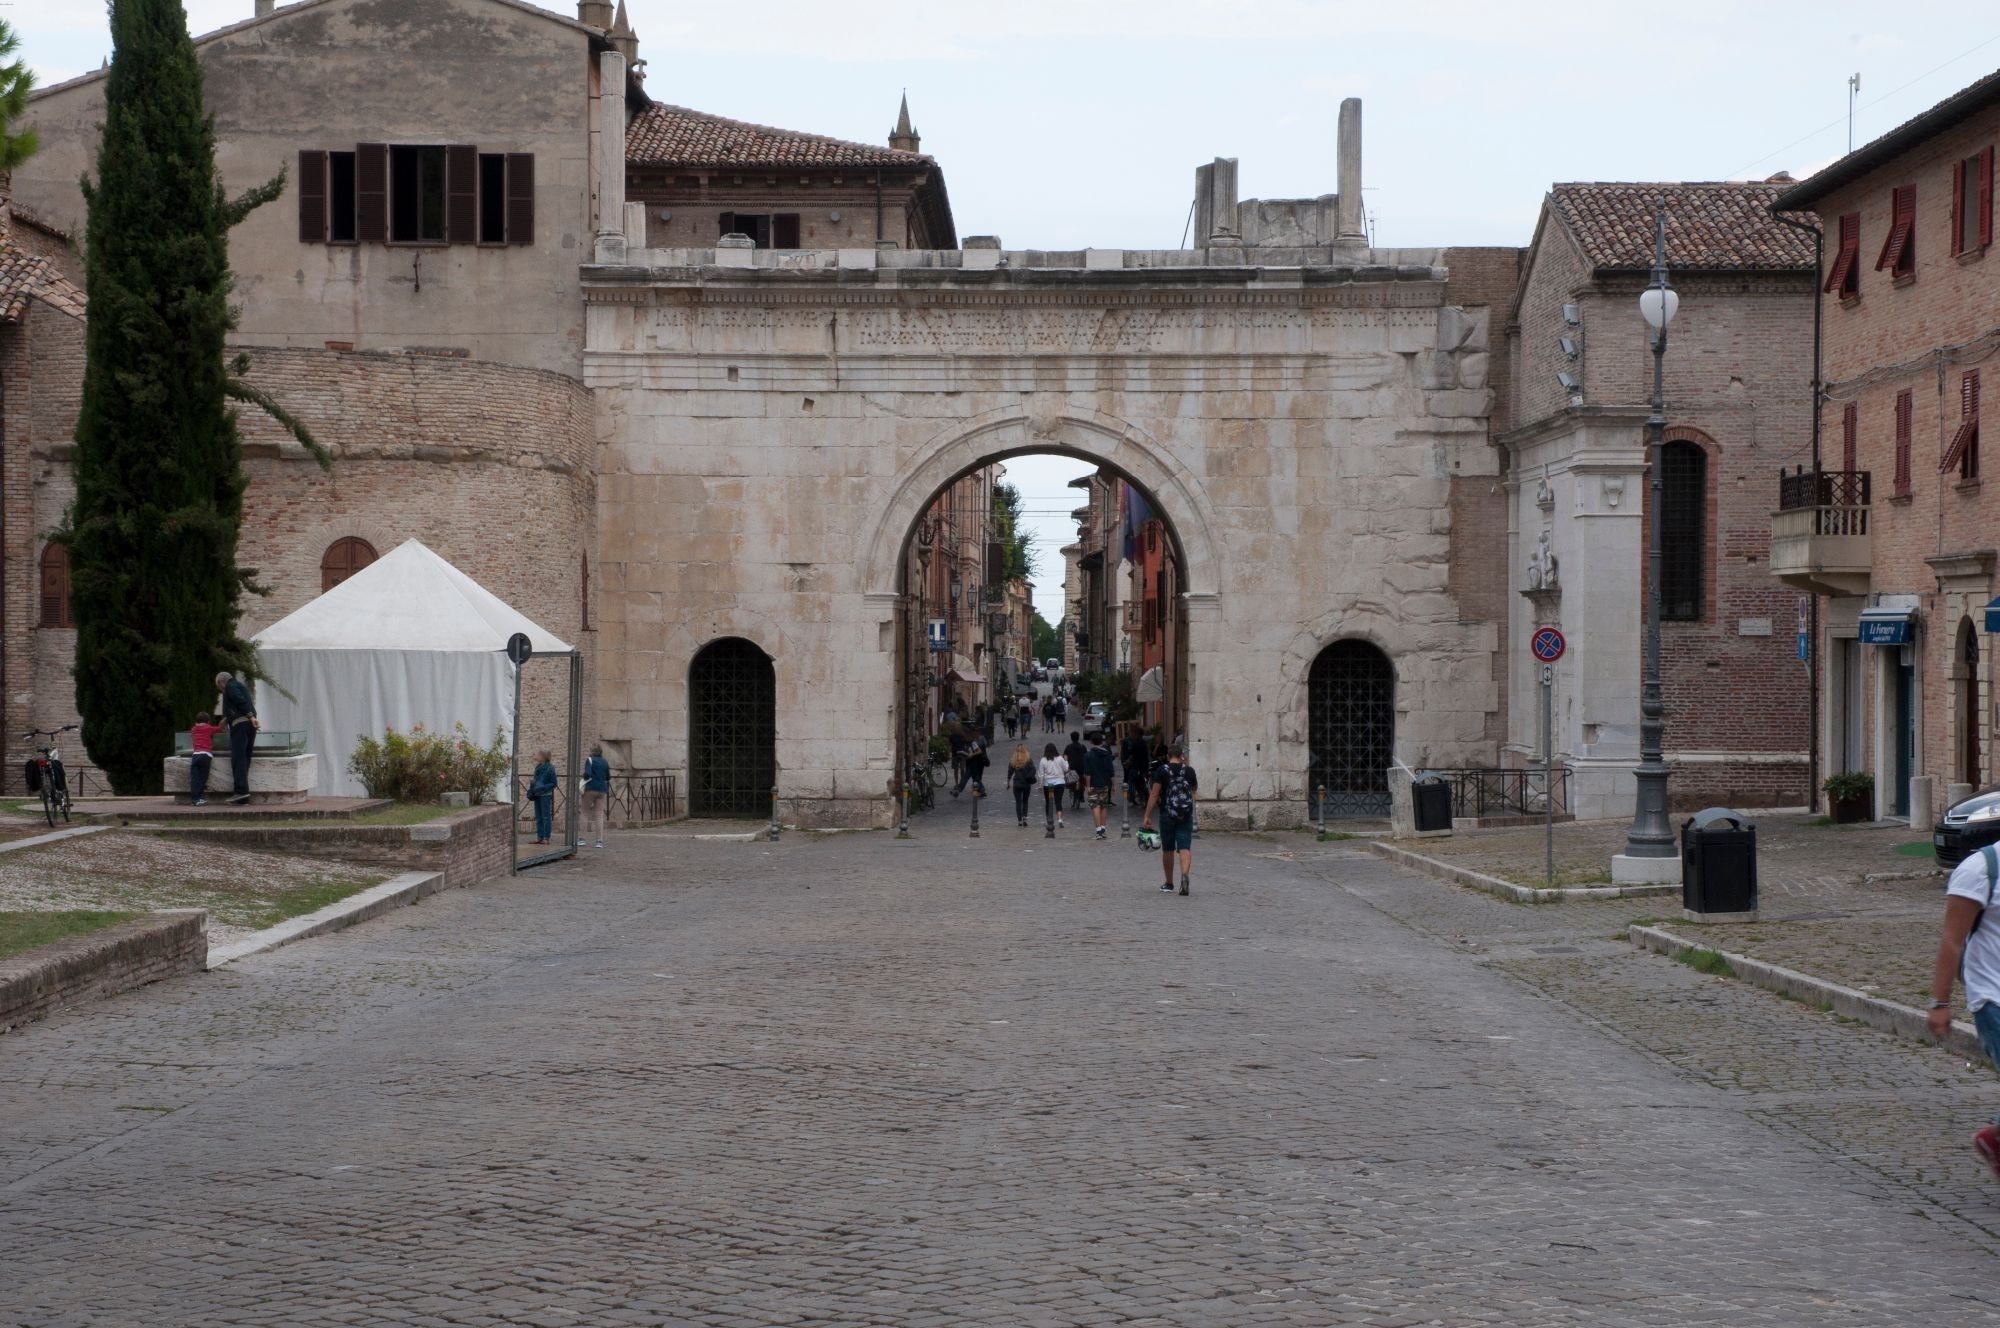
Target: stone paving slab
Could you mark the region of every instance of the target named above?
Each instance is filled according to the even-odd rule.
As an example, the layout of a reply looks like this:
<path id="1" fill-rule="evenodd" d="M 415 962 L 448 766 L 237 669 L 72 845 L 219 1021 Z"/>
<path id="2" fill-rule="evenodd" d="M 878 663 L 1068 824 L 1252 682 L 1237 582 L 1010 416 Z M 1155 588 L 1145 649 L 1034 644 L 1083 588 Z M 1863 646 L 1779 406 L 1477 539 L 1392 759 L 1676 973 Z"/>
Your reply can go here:
<path id="1" fill-rule="evenodd" d="M 243 961 L 219 973 L 0 1038 L 0 1251 L 10 1324 L 1377 1324 L 2000 1323 L 1992 1264 L 2000 1189 L 1962 1143 L 2000 1088 L 1989 1072 L 1622 945 L 1623 901 L 1530 909 L 1405 872 L 1345 846 L 1278 836 L 1202 836 L 1192 899 L 1160 896 L 1151 854 L 1003 825 L 975 843 L 941 820 L 910 844 L 865 834 L 748 845 L 642 839 Z"/>

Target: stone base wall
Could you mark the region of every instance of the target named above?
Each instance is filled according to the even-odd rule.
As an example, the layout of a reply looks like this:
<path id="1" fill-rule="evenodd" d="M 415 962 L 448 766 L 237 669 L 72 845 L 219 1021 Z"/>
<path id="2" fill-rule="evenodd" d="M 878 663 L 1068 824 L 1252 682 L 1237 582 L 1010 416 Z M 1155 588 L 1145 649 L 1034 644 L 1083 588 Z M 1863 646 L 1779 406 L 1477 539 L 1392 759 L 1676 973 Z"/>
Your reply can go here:
<path id="1" fill-rule="evenodd" d="M 167 826 L 157 832 L 197 842 L 232 845 L 382 867 L 400 871 L 438 872 L 442 878 L 441 889 L 469 886 L 507 872 L 512 864 L 511 809 L 507 804 L 488 804 L 415 826 L 386 826 L 333 823 L 303 826 Z"/>
<path id="2" fill-rule="evenodd" d="M 0 962 L 0 1031 L 26 1024 L 62 1007 L 100 999 L 183 974 L 200 972 L 205 968 L 208 949 L 205 911 L 190 910 L 157 913 L 87 935 L 68 939 Z"/>

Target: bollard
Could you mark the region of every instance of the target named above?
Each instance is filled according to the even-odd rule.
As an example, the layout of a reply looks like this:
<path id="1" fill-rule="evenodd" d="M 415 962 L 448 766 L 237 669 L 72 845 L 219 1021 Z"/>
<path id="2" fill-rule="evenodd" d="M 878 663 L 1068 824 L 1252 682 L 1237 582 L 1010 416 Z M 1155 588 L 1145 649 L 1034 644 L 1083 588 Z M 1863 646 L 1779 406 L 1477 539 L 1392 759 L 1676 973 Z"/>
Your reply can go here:
<path id="1" fill-rule="evenodd" d="M 980 838 L 979 817 L 980 804 L 984 796 L 983 790 L 976 783 L 972 788 L 971 819 L 969 837 L 975 839 Z"/>
<path id="2" fill-rule="evenodd" d="M 1316 811 L 1317 833 L 1322 839 L 1326 833 L 1325 820 L 1326 798 L 1326 786 L 1322 783 L 1318 789 L 1318 797 Z"/>
<path id="3" fill-rule="evenodd" d="M 896 839 L 912 839 L 909 829 L 908 813 L 909 795 L 910 791 L 908 784 L 904 783 L 901 788 L 900 801 L 901 806 L 900 815 L 900 822 Z"/>
<path id="4" fill-rule="evenodd" d="M 772 818 L 768 834 L 769 842 L 778 842 L 780 838 L 780 828 L 778 808 L 778 788 L 774 786 L 772 790 Z"/>
<path id="5" fill-rule="evenodd" d="M 1121 839 L 1129 838 L 1131 834 L 1129 819 L 1129 812 L 1132 804 L 1131 791 L 1128 784 L 1126 791 L 1126 795 L 1121 801 Z"/>

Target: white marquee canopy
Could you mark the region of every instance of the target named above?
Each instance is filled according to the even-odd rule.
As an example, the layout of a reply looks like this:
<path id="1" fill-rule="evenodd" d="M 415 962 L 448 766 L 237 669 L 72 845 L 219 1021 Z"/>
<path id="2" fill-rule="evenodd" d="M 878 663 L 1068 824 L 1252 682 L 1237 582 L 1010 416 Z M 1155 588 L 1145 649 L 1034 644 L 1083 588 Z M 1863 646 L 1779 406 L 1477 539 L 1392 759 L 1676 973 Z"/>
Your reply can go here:
<path id="1" fill-rule="evenodd" d="M 320 755 L 317 795 L 361 796 L 365 790 L 346 770 L 358 737 L 392 727 L 404 732 L 417 725 L 448 733 L 460 722 L 478 743 L 490 742 L 496 730 L 512 742 L 514 678 L 505 647 L 515 633 L 527 635 L 537 655 L 572 655 L 573 648 L 507 604 L 414 538 L 260 633 L 255 638 L 262 668 L 271 683 L 259 688 L 259 716 L 268 729 L 306 731 L 309 749 Z M 511 781 L 503 782 L 502 797 L 511 793 Z"/>

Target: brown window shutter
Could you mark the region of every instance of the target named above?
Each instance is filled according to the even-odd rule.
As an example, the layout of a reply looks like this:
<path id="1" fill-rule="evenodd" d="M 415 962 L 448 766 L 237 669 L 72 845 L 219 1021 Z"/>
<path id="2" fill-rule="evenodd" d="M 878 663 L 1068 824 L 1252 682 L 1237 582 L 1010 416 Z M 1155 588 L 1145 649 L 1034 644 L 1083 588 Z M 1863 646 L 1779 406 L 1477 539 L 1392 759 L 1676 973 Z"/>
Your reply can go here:
<path id="1" fill-rule="evenodd" d="M 478 153 L 475 145 L 453 145 L 447 148 L 447 219 L 446 238 L 450 244 L 476 244 L 478 237 Z"/>
<path id="2" fill-rule="evenodd" d="M 735 214 L 732 212 L 721 212 L 719 222 L 719 236 L 726 236 L 736 232 Z"/>
<path id="3" fill-rule="evenodd" d="M 801 219 L 799 214 L 776 214 L 772 220 L 772 248 L 777 249 L 797 249 L 801 247 Z"/>
<path id="4" fill-rule="evenodd" d="M 51 542 L 44 548 L 40 561 L 40 626 L 47 628 L 72 628 L 69 564 L 66 547 Z"/>
<path id="5" fill-rule="evenodd" d="M 1951 240 L 1950 251 L 1954 256 L 1964 251 L 1962 240 L 1965 229 L 1965 218 L 1963 214 L 1965 176 L 1965 160 L 1959 160 L 1954 166 L 1951 193 Z"/>
<path id="6" fill-rule="evenodd" d="M 364 243 L 387 243 L 388 233 L 388 149 L 386 144 L 363 144 L 356 146 L 356 233 L 358 241 Z"/>
<path id="7" fill-rule="evenodd" d="M 508 153 L 506 170 L 507 188 L 507 239 L 509 244 L 531 244 L 534 240 L 535 210 L 535 159 L 531 153 Z"/>
<path id="8" fill-rule="evenodd" d="M 1989 145 L 1978 154 L 1979 176 L 1977 184 L 1977 242 L 1982 248 L 1991 245 L 1993 240 L 1995 148 Z"/>
<path id="9" fill-rule="evenodd" d="M 1899 496 L 1910 493 L 1911 471 L 1913 392 L 1906 390 L 1899 393 L 1896 399 L 1894 492 Z"/>
<path id="10" fill-rule="evenodd" d="M 328 201 L 327 192 L 327 155 L 325 151 L 308 150 L 299 152 L 298 182 L 299 188 L 299 238 L 302 243 L 324 243 L 327 238 Z"/>
<path id="11" fill-rule="evenodd" d="M 1848 213 L 1839 218 L 1839 248 L 1824 287 L 1825 293 L 1844 293 L 1858 259 L 1860 231 L 1860 213 Z"/>
<path id="12" fill-rule="evenodd" d="M 1858 470 L 1858 404 L 1848 402 L 1843 413 L 1843 469 L 1850 472 Z"/>

